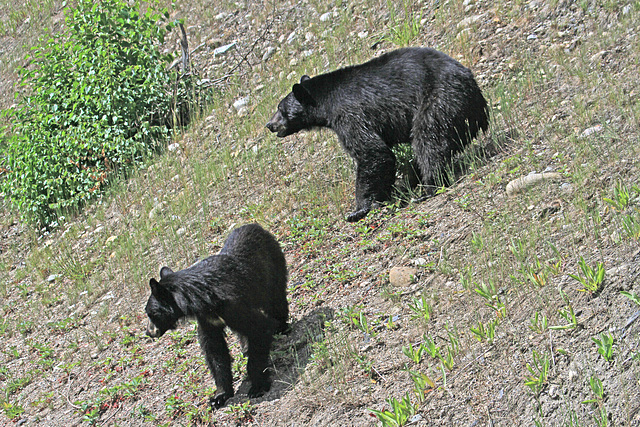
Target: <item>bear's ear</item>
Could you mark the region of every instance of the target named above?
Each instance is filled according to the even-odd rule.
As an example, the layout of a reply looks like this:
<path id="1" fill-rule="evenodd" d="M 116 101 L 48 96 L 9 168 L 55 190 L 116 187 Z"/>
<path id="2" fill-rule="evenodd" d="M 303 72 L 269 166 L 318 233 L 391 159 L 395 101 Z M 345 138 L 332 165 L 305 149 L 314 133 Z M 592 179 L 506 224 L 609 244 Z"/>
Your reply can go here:
<path id="1" fill-rule="evenodd" d="M 173 270 L 168 267 L 164 266 L 166 267 L 162 267 L 160 271 L 160 276 L 161 280 L 170 274 L 174 273 L 173 272 Z"/>
<path id="2" fill-rule="evenodd" d="M 301 84 L 294 84 L 292 90 L 295 97 L 301 104 L 305 105 L 316 106 L 316 101 L 306 87 Z"/>
<path id="3" fill-rule="evenodd" d="M 151 278 L 149 282 L 149 284 L 152 294 L 153 295 L 157 297 L 161 293 L 160 289 L 160 285 L 158 281 L 154 278 Z"/>
<path id="4" fill-rule="evenodd" d="M 307 75 L 303 75 L 302 77 L 301 75 L 300 83 L 303 83 L 305 81 L 310 80 L 310 77 Z"/>

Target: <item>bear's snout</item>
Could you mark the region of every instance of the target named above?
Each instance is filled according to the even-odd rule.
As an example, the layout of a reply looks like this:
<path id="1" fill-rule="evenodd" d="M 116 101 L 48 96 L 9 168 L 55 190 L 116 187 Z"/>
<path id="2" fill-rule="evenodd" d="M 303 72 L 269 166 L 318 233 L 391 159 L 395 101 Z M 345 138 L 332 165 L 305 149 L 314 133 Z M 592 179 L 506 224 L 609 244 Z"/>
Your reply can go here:
<path id="1" fill-rule="evenodd" d="M 159 329 L 153 322 L 149 321 L 146 330 L 146 335 L 147 335 L 152 338 L 157 338 L 162 335 Z"/>

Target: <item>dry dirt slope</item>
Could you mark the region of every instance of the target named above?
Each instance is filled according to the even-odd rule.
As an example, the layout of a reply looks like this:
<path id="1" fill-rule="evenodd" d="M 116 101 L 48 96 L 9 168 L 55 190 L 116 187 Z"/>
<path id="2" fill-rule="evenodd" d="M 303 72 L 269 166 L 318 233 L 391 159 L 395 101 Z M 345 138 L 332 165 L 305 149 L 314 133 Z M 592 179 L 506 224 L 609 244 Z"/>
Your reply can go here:
<path id="1" fill-rule="evenodd" d="M 620 292 L 640 294 L 639 207 L 640 101 L 638 87 L 640 5 L 636 2 L 484 2 L 405 2 L 402 6 L 368 0 L 351 2 L 182 2 L 176 14 L 185 18 L 196 65 L 219 87 L 219 102 L 191 131 L 177 137 L 175 147 L 58 231 L 40 237 L 4 208 L 2 222 L 0 302 L 0 416 L 5 424 L 50 425 L 376 425 L 370 409 L 392 409 L 385 399 L 409 395 L 413 425 L 640 425 L 639 306 Z M 263 128 L 277 101 L 303 73 L 315 74 L 369 58 L 406 42 L 440 48 L 472 68 L 493 107 L 492 128 L 461 162 L 465 170 L 456 184 L 424 203 L 386 208 L 355 225 L 340 219 L 351 206 L 353 170 L 331 134 L 318 131 L 276 142 Z M 283 244 L 290 267 L 290 293 L 293 333 L 278 339 L 273 352 L 274 389 L 263 398 L 246 405 L 243 363 L 236 364 L 238 395 L 226 409 L 211 414 L 205 402 L 214 391 L 190 325 L 156 342 L 143 337 L 146 282 L 165 264 L 179 269 L 217 250 L 233 225 L 256 220 L 272 230 Z M 510 198 L 504 190 L 508 182 L 533 172 L 559 172 L 560 179 L 545 181 Z M 580 257 L 588 268 L 603 263 L 604 281 L 596 292 L 581 292 L 582 285 L 568 274 L 581 275 Z M 389 271 L 398 265 L 415 269 L 411 283 L 389 284 Z M 613 338 L 610 361 L 601 355 L 593 338 L 605 341 Z M 431 341 L 441 357 L 421 354 L 418 363 L 405 354 L 420 352 Z M 411 373 L 421 373 L 424 384 L 418 397 Z"/>

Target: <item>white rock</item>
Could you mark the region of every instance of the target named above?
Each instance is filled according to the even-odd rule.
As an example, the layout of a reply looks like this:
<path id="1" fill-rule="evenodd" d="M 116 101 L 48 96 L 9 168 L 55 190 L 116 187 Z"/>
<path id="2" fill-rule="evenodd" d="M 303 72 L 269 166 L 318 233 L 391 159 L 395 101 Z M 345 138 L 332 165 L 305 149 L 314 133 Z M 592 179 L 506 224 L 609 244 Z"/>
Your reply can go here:
<path id="1" fill-rule="evenodd" d="M 228 51 L 233 48 L 236 44 L 236 42 L 234 42 L 229 44 L 221 46 L 215 49 L 214 50 L 213 52 L 214 56 L 226 53 Z"/>
<path id="2" fill-rule="evenodd" d="M 275 53 L 277 49 L 275 47 L 269 46 L 271 47 L 268 47 L 262 57 L 262 61 L 265 62 L 271 58 Z"/>
<path id="3" fill-rule="evenodd" d="M 249 98 L 247 97 L 244 97 L 240 98 L 233 103 L 233 107 L 238 111 L 239 111 L 247 106 L 249 102 Z"/>
<path id="4" fill-rule="evenodd" d="M 602 131 L 603 129 L 602 125 L 599 125 L 599 124 L 592 127 L 586 129 L 582 132 L 581 137 L 587 137 L 595 133 L 598 133 Z"/>

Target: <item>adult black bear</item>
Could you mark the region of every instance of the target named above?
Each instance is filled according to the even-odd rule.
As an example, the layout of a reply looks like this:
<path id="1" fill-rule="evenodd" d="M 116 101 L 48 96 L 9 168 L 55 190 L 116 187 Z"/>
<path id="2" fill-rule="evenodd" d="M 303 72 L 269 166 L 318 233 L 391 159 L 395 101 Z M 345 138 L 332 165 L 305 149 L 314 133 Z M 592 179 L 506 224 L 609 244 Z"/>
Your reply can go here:
<path id="1" fill-rule="evenodd" d="M 168 329 L 174 329 L 181 318 L 195 318 L 198 323 L 198 335 L 200 346 L 216 384 L 217 394 L 211 400 L 211 405 L 215 408 L 222 406 L 234 393 L 232 381 L 231 359 L 225 339 L 224 329 L 226 325 L 248 342 L 247 369 L 251 387 L 248 393 L 249 397 L 257 397 L 270 388 L 267 366 L 273 334 L 287 330 L 288 306 L 286 297 L 287 271 L 285 259 L 279 244 L 273 236 L 256 223 L 237 228 L 231 232 L 219 254 L 209 257 L 186 269 L 175 272 L 164 266 L 160 272 L 160 282 L 150 278 L 151 293 L 145 309 L 149 319 L 147 334 L 154 338 L 162 336 Z"/>
<path id="2" fill-rule="evenodd" d="M 422 183 L 432 189 L 438 174 L 446 164 L 476 136 L 480 129 L 486 130 L 488 126 L 488 111 L 487 104 L 470 70 L 445 54 L 429 48 L 403 48 L 384 54 L 363 64 L 348 67 L 314 77 L 302 76 L 299 84 L 294 84 L 291 92 L 279 103 L 277 111 L 267 124 L 267 128 L 279 137 L 285 137 L 301 130 L 316 127 L 326 127 L 335 131 L 343 148 L 356 161 L 356 210 L 347 216 L 348 221 L 359 221 L 374 207 L 390 198 L 396 171 L 396 160 L 391 147 L 399 143 L 411 143 Z"/>

